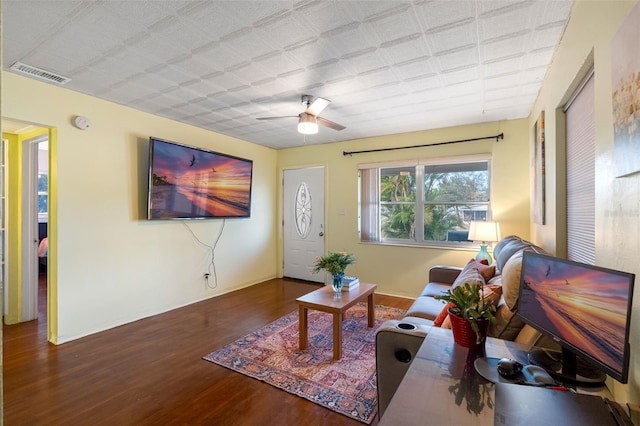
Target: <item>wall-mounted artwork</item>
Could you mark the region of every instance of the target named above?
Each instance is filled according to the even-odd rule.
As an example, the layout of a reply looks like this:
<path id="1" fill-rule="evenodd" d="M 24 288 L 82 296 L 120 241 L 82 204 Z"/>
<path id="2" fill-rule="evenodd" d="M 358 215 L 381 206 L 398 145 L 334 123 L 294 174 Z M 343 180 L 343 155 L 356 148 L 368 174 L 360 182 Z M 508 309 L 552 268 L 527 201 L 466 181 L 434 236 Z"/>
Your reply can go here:
<path id="1" fill-rule="evenodd" d="M 640 52 L 637 47 L 640 39 L 640 3 L 637 3 L 613 39 L 611 44 L 612 58 L 613 117 L 614 133 L 614 170 L 617 177 L 625 176 L 640 172 Z"/>
<path id="2" fill-rule="evenodd" d="M 534 179 L 533 186 L 533 193 L 532 218 L 534 223 L 542 225 L 546 224 L 546 208 L 545 165 L 545 118 L 544 111 L 542 111 L 534 127 L 533 144 L 533 175 Z"/>

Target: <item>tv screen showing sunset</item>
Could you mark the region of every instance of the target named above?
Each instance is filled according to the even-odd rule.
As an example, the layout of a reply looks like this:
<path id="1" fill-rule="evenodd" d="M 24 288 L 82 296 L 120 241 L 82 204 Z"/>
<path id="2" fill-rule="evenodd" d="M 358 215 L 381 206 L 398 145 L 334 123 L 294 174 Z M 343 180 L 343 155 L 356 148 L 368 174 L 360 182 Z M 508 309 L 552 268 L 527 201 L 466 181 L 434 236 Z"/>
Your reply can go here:
<path id="1" fill-rule="evenodd" d="M 252 172 L 252 161 L 151 138 L 149 213 L 149 219 L 180 219 L 238 217 L 250 217 L 250 211 Z"/>

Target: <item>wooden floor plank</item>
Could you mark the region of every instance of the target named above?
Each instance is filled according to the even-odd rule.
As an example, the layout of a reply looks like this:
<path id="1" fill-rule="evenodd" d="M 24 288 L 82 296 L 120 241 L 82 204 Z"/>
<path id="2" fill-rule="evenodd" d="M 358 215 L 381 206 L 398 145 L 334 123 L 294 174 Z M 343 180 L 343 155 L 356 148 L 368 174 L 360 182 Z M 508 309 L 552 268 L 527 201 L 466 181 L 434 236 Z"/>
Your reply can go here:
<path id="1" fill-rule="evenodd" d="M 297 309 L 295 298 L 319 288 L 316 284 L 286 279 L 274 279 L 257 285 L 57 346 L 47 343 L 44 321 L 36 321 L 3 327 L 4 359 L 3 373 L 4 387 L 4 425 L 10 425 L 211 425 L 362 425 L 360 423 L 259 381 L 201 359 L 205 355 Z M 407 309 L 412 300 L 376 294 L 376 304 Z"/>

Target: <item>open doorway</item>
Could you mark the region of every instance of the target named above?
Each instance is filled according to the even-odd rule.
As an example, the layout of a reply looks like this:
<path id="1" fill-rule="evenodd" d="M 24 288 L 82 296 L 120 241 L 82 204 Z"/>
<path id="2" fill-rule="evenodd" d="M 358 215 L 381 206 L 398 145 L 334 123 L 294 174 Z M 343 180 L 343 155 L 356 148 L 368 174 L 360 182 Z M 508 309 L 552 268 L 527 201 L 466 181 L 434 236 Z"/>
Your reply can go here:
<path id="1" fill-rule="evenodd" d="M 4 204 L 4 230 L 2 238 L 6 248 L 3 252 L 5 272 L 2 285 L 4 304 L 3 316 L 5 327 L 27 321 L 32 322 L 39 330 L 32 336 L 55 343 L 57 336 L 57 293 L 55 251 L 56 231 L 55 224 L 55 184 L 56 170 L 52 157 L 56 147 L 57 130 L 53 128 L 2 118 L 2 135 L 5 146 L 6 165 L 3 169 L 6 192 Z"/>

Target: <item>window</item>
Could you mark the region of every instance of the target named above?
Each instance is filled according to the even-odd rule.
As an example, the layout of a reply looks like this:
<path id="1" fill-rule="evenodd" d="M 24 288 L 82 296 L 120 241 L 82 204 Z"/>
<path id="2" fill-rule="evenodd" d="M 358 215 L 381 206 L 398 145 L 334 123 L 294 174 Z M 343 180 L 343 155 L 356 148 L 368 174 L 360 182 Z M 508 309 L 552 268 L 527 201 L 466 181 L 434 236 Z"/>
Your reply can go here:
<path id="1" fill-rule="evenodd" d="M 48 159 L 49 155 L 48 148 L 48 140 L 47 135 L 42 135 L 37 137 L 36 136 L 37 142 L 37 180 L 36 184 L 37 198 L 37 203 L 38 221 L 45 224 L 48 220 L 48 173 L 49 169 L 48 164 Z"/>
<path id="2" fill-rule="evenodd" d="M 467 241 L 469 221 L 490 219 L 490 160 L 488 155 L 481 156 L 432 159 L 401 163 L 360 165 L 360 237 L 362 241 L 427 245 L 458 244 Z"/>
<path id="3" fill-rule="evenodd" d="M 38 215 L 46 217 L 48 210 L 48 173 L 38 173 L 37 189 Z"/>

